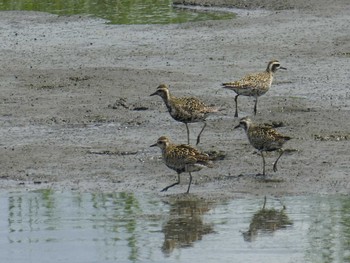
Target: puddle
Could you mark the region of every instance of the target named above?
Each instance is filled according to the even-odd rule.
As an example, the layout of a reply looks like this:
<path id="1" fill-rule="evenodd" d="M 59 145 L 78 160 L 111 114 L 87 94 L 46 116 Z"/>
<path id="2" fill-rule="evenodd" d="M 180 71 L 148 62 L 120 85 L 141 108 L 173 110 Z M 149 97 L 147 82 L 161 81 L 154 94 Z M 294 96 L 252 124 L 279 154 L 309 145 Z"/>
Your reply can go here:
<path id="1" fill-rule="evenodd" d="M 287 197 L 280 199 L 268 198 L 265 207 L 262 199 L 249 198 L 216 203 L 197 198 L 193 195 L 175 197 L 167 202 L 161 202 L 157 196 L 145 196 L 126 193 L 96 193 L 56 192 L 48 189 L 30 192 L 1 192 L 0 197 L 0 227 L 1 231 L 0 240 L 1 247 L 0 262 L 179 262 L 224 262 L 350 262 L 350 197 L 340 196 Z"/>
<path id="2" fill-rule="evenodd" d="M 133 0 L 118 0 L 100 1 L 96 0 L 90 1 L 62 0 L 58 1 L 50 0 L 18 0 L 16 1 L 4 1 L 0 3 L 0 10 L 15 10 L 38 11 L 47 12 L 60 15 L 69 15 L 86 14 L 105 19 L 109 21 L 113 24 L 160 24 L 179 23 L 196 21 L 213 20 L 230 19 L 236 16 L 231 12 L 210 12 L 206 10 L 181 8 L 173 8 L 171 0 L 157 0 L 153 1 Z"/>

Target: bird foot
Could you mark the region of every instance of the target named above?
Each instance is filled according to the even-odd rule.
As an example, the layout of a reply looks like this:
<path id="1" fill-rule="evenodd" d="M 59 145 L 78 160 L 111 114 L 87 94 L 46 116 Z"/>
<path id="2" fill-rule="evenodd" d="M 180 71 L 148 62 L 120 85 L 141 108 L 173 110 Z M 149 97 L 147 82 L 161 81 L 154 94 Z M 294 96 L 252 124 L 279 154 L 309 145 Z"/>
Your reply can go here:
<path id="1" fill-rule="evenodd" d="M 265 174 L 263 173 L 259 173 L 255 175 L 257 176 L 261 176 L 265 177 Z"/>
<path id="2" fill-rule="evenodd" d="M 275 164 L 273 167 L 273 171 L 276 172 L 277 172 L 277 166 Z"/>

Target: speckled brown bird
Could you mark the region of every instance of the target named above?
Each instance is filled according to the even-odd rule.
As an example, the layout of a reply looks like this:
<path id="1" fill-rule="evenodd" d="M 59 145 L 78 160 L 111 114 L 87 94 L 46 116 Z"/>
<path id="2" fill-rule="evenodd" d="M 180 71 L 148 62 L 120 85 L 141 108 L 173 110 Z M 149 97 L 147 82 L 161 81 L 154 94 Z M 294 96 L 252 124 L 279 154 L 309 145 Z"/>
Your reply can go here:
<path id="1" fill-rule="evenodd" d="M 167 190 L 172 187 L 180 183 L 180 174 L 184 172 L 188 172 L 190 177 L 187 193 L 189 193 L 190 188 L 192 180 L 191 172 L 200 171 L 203 167 L 207 167 L 211 168 L 213 163 L 212 162 L 207 154 L 203 153 L 191 146 L 184 144 L 175 144 L 171 142 L 169 138 L 165 136 L 161 136 L 155 144 L 151 145 L 151 147 L 158 146 L 162 150 L 162 154 L 163 160 L 167 167 L 176 171 L 178 175 L 178 181 L 168 186 L 161 190 L 162 192 Z"/>
<path id="2" fill-rule="evenodd" d="M 202 101 L 197 98 L 193 97 L 176 97 L 171 94 L 167 85 L 162 84 L 157 87 L 156 92 L 152 93 L 150 96 L 158 95 L 162 98 L 172 118 L 177 121 L 185 123 L 187 131 L 187 141 L 190 145 L 190 137 L 189 132 L 188 123 L 203 122 L 204 125 L 198 135 L 196 144 L 198 145 L 200 141 L 200 137 L 206 126 L 206 117 L 211 113 L 219 112 L 220 108 L 216 107 L 212 107 L 205 105 Z"/>
<path id="3" fill-rule="evenodd" d="M 277 163 L 281 156 L 283 155 L 284 151 L 282 147 L 285 142 L 291 139 L 291 137 L 283 135 L 278 132 L 274 129 L 264 124 L 254 124 L 249 117 L 241 118 L 239 125 L 236 126 L 235 129 L 240 127 L 244 128 L 248 138 L 250 144 L 260 152 L 263 160 L 263 175 L 265 175 L 265 160 L 263 152 L 272 151 L 279 151 L 281 152 L 273 166 L 273 171 L 276 172 L 277 170 Z"/>
<path id="4" fill-rule="evenodd" d="M 286 68 L 280 66 L 280 62 L 276 60 L 273 60 L 268 63 L 266 70 L 264 72 L 256 73 L 249 74 L 245 76 L 240 80 L 232 82 L 224 83 L 222 84 L 223 88 L 227 89 L 232 90 L 237 94 L 235 97 L 235 117 L 238 117 L 238 98 L 240 95 L 247 96 L 255 97 L 254 113 L 256 116 L 257 109 L 258 97 L 262 96 L 268 91 L 271 86 L 273 80 L 274 74 L 278 69 L 286 70 Z"/>

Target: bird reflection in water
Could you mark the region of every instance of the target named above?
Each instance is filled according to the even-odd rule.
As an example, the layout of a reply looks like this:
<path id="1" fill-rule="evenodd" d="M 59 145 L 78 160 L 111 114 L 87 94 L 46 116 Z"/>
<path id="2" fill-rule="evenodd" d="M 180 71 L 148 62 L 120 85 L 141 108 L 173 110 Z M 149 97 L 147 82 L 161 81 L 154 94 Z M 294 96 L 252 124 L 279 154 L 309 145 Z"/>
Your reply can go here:
<path id="1" fill-rule="evenodd" d="M 264 204 L 262 208 L 256 212 L 251 220 L 248 231 L 244 232 L 243 233 L 244 240 L 248 242 L 252 242 L 257 238 L 259 231 L 263 233 L 272 233 L 277 230 L 284 229 L 293 224 L 291 220 L 290 220 L 285 212 L 287 208 L 283 205 L 282 210 L 277 210 L 273 208 L 269 209 L 265 207 L 266 205 L 266 195 L 264 199 Z"/>
<path id="2" fill-rule="evenodd" d="M 210 210 L 212 203 L 196 197 L 192 195 L 187 195 L 185 196 L 177 197 L 176 200 L 170 200 L 169 203 L 171 207 L 168 221 L 163 226 L 162 231 L 164 234 L 164 242 L 162 248 L 162 250 L 165 255 L 169 255 L 176 248 L 182 248 L 191 247 L 195 241 L 201 240 L 203 236 L 214 232 L 212 224 L 203 223 L 203 215 Z"/>

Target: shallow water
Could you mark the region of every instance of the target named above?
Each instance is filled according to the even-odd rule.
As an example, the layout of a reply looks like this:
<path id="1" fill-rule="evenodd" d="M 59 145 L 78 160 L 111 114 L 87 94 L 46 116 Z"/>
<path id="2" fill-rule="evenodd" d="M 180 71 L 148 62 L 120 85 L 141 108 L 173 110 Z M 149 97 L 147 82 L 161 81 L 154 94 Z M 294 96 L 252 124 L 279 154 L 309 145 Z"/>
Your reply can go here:
<path id="1" fill-rule="evenodd" d="M 0 10 L 14 10 L 41 11 L 61 15 L 87 14 L 109 20 L 113 24 L 159 24 L 178 23 L 196 21 L 227 19 L 233 18 L 234 14 L 227 12 L 213 12 L 189 10 L 174 8 L 171 0 L 157 0 L 153 1 L 135 0 L 108 0 L 104 1 L 92 0 L 79 1 L 73 0 L 19 0 L 15 1 L 0 1 Z"/>
<path id="2" fill-rule="evenodd" d="M 178 197 L 165 203 L 156 196 L 145 196 L 126 193 L 95 193 L 57 192 L 49 190 L 23 192 L 4 192 L 0 194 L 0 230 L 0 262 L 171 262 L 245 262 L 350 262 L 350 198 L 342 196 L 287 197 L 280 199 L 268 198 L 263 210 L 264 200 L 251 198 L 216 203 L 197 198 L 193 195 Z"/>

